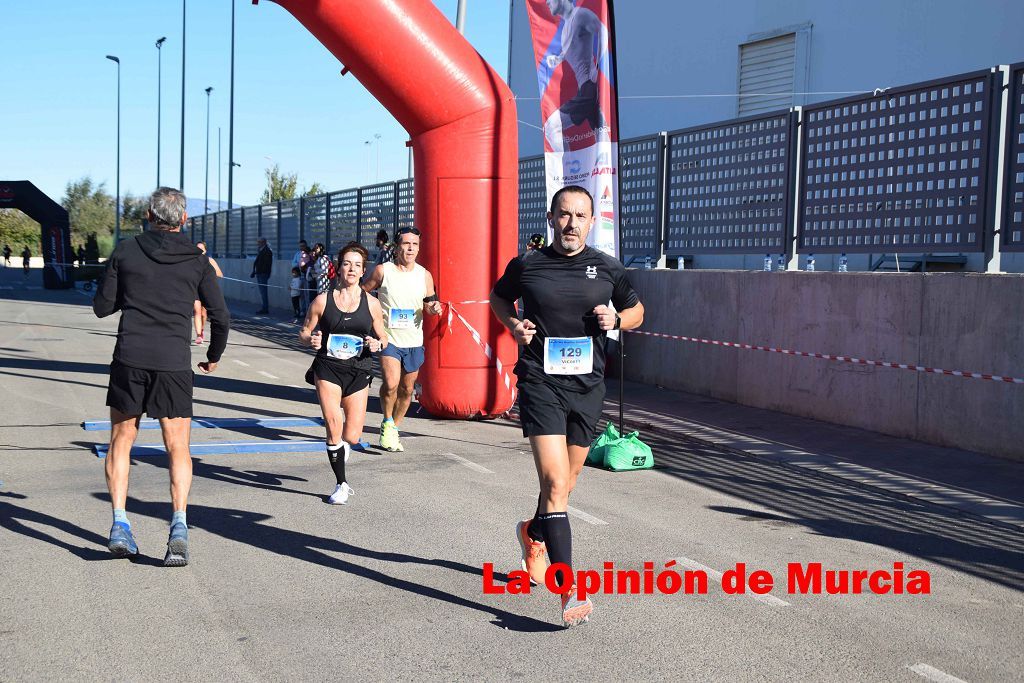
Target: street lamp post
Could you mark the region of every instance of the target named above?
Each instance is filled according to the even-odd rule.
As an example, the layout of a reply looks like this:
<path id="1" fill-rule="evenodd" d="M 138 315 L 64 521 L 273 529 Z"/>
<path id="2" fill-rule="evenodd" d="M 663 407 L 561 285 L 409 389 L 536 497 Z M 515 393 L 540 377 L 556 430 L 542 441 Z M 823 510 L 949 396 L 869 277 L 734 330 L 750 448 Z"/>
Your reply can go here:
<path id="1" fill-rule="evenodd" d="M 228 206 L 228 224 L 230 227 L 230 221 L 231 211 L 233 207 L 233 167 L 241 165 L 235 163 L 233 152 L 234 104 L 234 70 L 235 28 L 235 0 L 230 0 L 231 4 L 231 32 L 230 55 L 230 81 L 229 104 L 229 153 L 228 192 L 227 196 Z"/>
<path id="2" fill-rule="evenodd" d="M 185 96 L 186 52 L 186 0 L 182 0 L 182 71 L 181 94 L 181 120 L 180 143 L 180 163 L 179 190 L 184 193 L 184 179 L 185 159 L 184 155 L 185 147 Z"/>
<path id="3" fill-rule="evenodd" d="M 115 248 L 120 240 L 120 215 L 121 211 L 119 190 L 120 174 L 120 71 L 120 61 L 118 57 L 110 55 L 105 57 L 117 64 L 117 123 L 116 168 L 116 187 L 115 210 L 115 238 L 114 242 Z"/>
<path id="4" fill-rule="evenodd" d="M 210 115 L 210 97 L 213 87 L 211 86 L 205 89 L 207 96 L 206 137 L 205 169 L 204 196 L 204 215 L 209 213 L 208 199 L 209 195 L 209 137 Z"/>
<path id="5" fill-rule="evenodd" d="M 379 182 L 380 174 L 380 144 L 381 134 L 375 134 L 374 137 L 376 143 L 377 149 L 377 156 L 376 173 L 375 182 Z"/>
<path id="6" fill-rule="evenodd" d="M 466 11 L 466 0 L 458 0 L 457 9 L 457 14 L 456 27 L 458 32 L 464 35 L 465 31 L 464 31 Z"/>
<path id="7" fill-rule="evenodd" d="M 160 188 L 160 167 L 161 145 L 161 104 L 162 90 L 161 86 L 162 70 L 162 44 L 166 41 L 166 37 L 161 37 L 156 41 L 155 45 L 158 51 L 158 104 L 157 108 L 158 112 L 157 121 L 157 154 L 156 161 L 157 167 L 156 182 L 156 186 Z"/>

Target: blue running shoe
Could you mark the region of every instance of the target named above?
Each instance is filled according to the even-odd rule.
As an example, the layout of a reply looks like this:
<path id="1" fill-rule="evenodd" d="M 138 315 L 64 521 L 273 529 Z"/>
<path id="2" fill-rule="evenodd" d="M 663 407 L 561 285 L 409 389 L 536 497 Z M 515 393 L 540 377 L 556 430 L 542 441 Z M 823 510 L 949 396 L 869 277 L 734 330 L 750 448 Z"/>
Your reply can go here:
<path id="1" fill-rule="evenodd" d="M 186 566 L 189 560 L 188 539 L 188 531 L 186 525 L 180 522 L 171 526 L 167 547 L 167 551 L 164 560 L 164 566 L 169 567 L 177 567 Z"/>
<path id="2" fill-rule="evenodd" d="M 122 522 L 117 522 L 112 525 L 109 536 L 108 547 L 109 551 L 116 557 L 122 558 L 137 555 L 139 551 L 129 525 Z"/>

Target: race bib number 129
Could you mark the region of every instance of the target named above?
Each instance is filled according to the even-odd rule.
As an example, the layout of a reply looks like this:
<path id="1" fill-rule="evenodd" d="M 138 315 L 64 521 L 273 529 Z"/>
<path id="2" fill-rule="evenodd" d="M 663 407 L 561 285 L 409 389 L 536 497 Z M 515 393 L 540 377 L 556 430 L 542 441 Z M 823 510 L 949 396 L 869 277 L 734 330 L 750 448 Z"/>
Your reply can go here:
<path id="1" fill-rule="evenodd" d="M 559 375 L 575 375 L 588 374 L 593 371 L 593 341 L 591 337 L 569 338 L 547 337 L 544 343 L 544 370 L 546 374 Z"/>

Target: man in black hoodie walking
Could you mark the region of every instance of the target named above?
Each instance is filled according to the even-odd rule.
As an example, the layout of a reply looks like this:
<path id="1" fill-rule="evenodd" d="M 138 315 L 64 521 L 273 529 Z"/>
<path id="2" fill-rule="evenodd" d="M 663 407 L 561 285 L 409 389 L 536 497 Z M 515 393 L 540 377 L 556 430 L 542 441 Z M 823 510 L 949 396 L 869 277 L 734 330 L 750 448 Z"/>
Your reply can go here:
<path id="1" fill-rule="evenodd" d="M 186 506 L 193 473 L 189 447 L 193 381 L 190 338 L 194 300 L 199 299 L 208 311 L 212 332 L 206 360 L 197 365 L 207 375 L 215 370 L 228 341 L 229 315 L 210 260 L 180 232 L 186 219 L 185 196 L 178 190 L 161 186 L 150 196 L 149 230 L 116 246 L 93 302 L 94 313 L 100 318 L 122 311 L 111 368 L 106 402 L 111 412 L 111 439 L 104 467 L 114 515 L 108 546 L 112 554 L 123 557 L 139 553 L 125 512 L 130 466 L 130 455 L 143 411 L 159 421 L 168 455 L 173 509 L 165 566 L 184 566 L 189 562 Z"/>

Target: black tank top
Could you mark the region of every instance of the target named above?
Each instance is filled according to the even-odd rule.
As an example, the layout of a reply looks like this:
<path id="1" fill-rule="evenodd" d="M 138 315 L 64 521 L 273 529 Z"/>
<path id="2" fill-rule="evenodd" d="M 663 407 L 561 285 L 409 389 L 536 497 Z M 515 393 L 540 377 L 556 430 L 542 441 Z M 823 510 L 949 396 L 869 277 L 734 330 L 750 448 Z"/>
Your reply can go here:
<path id="1" fill-rule="evenodd" d="M 327 300 L 324 312 L 320 317 L 318 328 L 322 332 L 321 346 L 317 353 L 317 360 L 355 367 L 369 371 L 372 367 L 371 354 L 366 344 L 362 343 L 362 351 L 354 357 L 345 360 L 327 355 L 331 335 L 351 335 L 361 341 L 367 336 L 374 336 L 372 316 L 369 311 L 366 291 L 360 291 L 360 303 L 354 312 L 345 312 L 339 309 L 335 301 L 334 289 L 327 291 Z"/>

